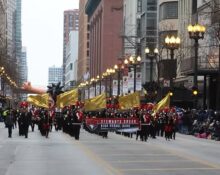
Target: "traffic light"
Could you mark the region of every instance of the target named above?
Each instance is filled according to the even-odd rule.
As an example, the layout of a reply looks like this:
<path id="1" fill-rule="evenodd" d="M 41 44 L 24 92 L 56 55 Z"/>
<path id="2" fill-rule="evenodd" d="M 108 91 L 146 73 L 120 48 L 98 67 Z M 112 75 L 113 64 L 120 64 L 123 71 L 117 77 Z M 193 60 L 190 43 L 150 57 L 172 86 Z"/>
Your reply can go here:
<path id="1" fill-rule="evenodd" d="M 194 86 L 192 88 L 192 92 L 193 96 L 197 96 L 198 94 L 198 88 Z"/>

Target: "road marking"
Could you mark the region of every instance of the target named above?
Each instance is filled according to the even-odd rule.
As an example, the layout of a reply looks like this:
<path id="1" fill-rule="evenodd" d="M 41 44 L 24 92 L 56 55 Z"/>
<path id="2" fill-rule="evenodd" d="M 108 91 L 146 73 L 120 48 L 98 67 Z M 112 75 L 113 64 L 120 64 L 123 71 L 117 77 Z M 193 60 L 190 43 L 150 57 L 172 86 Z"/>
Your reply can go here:
<path id="1" fill-rule="evenodd" d="M 108 161 L 111 163 L 125 163 L 123 164 L 130 163 L 160 163 L 175 162 L 193 162 L 190 160 L 128 160 L 130 161 L 124 160 L 118 160 L 116 161 Z"/>
<path id="2" fill-rule="evenodd" d="M 64 134 L 66 137 L 67 138 L 73 143 L 77 145 L 81 150 L 83 150 L 86 155 L 98 163 L 98 164 L 103 165 L 104 169 L 106 170 L 109 175 L 122 175 L 122 173 L 117 169 L 111 166 L 109 163 L 102 159 L 90 149 L 82 143 L 79 141 L 74 142 L 74 141 L 69 135 L 65 134 Z"/>
<path id="3" fill-rule="evenodd" d="M 119 170 L 123 172 L 132 171 L 172 171 L 187 170 L 220 170 L 220 168 L 154 168 L 156 169 L 152 168 L 146 168 L 142 169 L 121 169 Z"/>
<path id="4" fill-rule="evenodd" d="M 216 165 L 218 164 L 211 163 L 205 160 L 202 160 L 192 155 L 190 155 L 186 153 L 184 153 L 180 151 L 174 150 L 170 148 L 166 148 L 166 149 L 164 147 L 157 145 L 154 146 L 157 147 L 171 153 L 172 154 L 177 156 L 178 157 L 193 161 L 194 162 L 195 162 L 205 165 L 209 167 L 211 167 L 215 169 L 220 169 L 220 166 Z"/>
<path id="5" fill-rule="evenodd" d="M 172 148 L 167 148 L 169 147 L 164 148 L 163 145 L 155 144 L 154 147 L 156 149 L 160 149 L 170 153 L 177 156 L 178 157 L 193 161 L 194 162 L 200 163 L 207 166 L 211 167 L 215 169 L 220 169 L 220 166 L 218 164 L 212 163 L 208 161 L 204 160 L 202 160 L 194 156 L 182 152 L 177 150 L 173 150 Z M 146 143 L 144 142 L 138 142 L 134 140 L 132 140 L 130 139 L 133 143 L 146 145 Z M 120 137 L 124 140 L 130 140 L 128 139 L 130 138 L 124 137 Z M 121 136 L 116 135 L 119 137 Z"/>
<path id="6" fill-rule="evenodd" d="M 152 154 L 122 154 L 118 153 L 120 154 L 100 154 L 100 156 L 156 156 L 154 157 L 159 156 L 175 156 L 177 155 L 171 154 L 156 154 L 158 153 Z"/>

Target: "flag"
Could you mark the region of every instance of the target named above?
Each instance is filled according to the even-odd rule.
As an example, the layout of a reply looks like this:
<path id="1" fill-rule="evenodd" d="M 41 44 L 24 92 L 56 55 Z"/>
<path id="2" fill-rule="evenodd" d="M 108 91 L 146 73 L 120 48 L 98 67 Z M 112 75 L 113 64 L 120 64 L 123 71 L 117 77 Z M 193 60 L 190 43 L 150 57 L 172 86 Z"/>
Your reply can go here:
<path id="1" fill-rule="evenodd" d="M 119 103 L 120 109 L 129 109 L 135 107 L 139 107 L 140 105 L 140 95 L 138 91 L 137 92 L 124 96 L 119 97 Z"/>
<path id="2" fill-rule="evenodd" d="M 50 95 L 46 93 L 47 94 L 38 95 L 32 96 L 34 95 L 30 95 L 27 99 L 28 102 L 35 106 L 46 108 L 48 109 L 49 107 L 49 103 Z"/>
<path id="3" fill-rule="evenodd" d="M 84 108 L 85 106 L 85 111 L 92 111 L 100 109 L 106 108 L 106 97 L 105 93 L 104 93 L 100 95 L 90 99 L 86 100 L 85 103 Z"/>
<path id="4" fill-rule="evenodd" d="M 61 94 L 57 96 L 56 106 L 60 108 L 62 108 L 69 105 L 75 105 L 75 104 L 78 100 L 78 89 L 75 89 L 68 91 Z"/>
<path id="5" fill-rule="evenodd" d="M 166 107 L 169 107 L 170 105 L 170 93 L 168 93 L 164 98 L 155 105 L 153 109 L 154 113 L 155 113 Z"/>

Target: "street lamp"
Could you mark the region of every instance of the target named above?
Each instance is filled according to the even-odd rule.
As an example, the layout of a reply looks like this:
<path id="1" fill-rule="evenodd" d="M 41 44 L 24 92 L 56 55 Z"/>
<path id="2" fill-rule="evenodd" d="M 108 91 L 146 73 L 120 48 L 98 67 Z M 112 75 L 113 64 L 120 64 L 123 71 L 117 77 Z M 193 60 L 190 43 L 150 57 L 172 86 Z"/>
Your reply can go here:
<path id="1" fill-rule="evenodd" d="M 198 82 L 197 78 L 198 70 L 198 55 L 199 39 L 203 39 L 204 38 L 204 34 L 206 30 L 207 29 L 203 26 L 198 24 L 194 25 L 189 25 L 188 28 L 189 37 L 190 39 L 194 39 L 195 56 L 194 59 L 194 76 L 193 80 L 194 86 L 192 87 L 197 88 L 198 88 Z M 194 106 L 196 109 L 197 105 L 197 95 L 195 97 Z"/>
<path id="2" fill-rule="evenodd" d="M 180 39 L 179 37 L 171 36 L 172 37 L 167 36 L 165 39 L 165 46 L 169 51 L 170 49 L 170 54 L 171 60 L 174 60 L 174 50 L 178 49 L 180 45 Z M 173 75 L 171 75 L 170 78 L 170 88 L 172 91 L 173 87 Z"/>
<path id="3" fill-rule="evenodd" d="M 151 53 L 149 48 L 147 46 L 145 49 L 146 58 L 149 58 L 150 60 L 150 82 L 154 81 L 153 80 L 153 59 L 155 59 L 158 54 L 158 52 L 159 52 L 157 48 L 155 48 L 153 53 Z"/>
<path id="4" fill-rule="evenodd" d="M 129 60 L 125 59 L 124 63 L 127 65 L 129 64 L 133 66 L 134 68 L 134 93 L 136 90 L 136 73 L 137 65 L 139 65 L 141 61 L 141 57 L 139 56 L 136 57 L 130 56 Z"/>

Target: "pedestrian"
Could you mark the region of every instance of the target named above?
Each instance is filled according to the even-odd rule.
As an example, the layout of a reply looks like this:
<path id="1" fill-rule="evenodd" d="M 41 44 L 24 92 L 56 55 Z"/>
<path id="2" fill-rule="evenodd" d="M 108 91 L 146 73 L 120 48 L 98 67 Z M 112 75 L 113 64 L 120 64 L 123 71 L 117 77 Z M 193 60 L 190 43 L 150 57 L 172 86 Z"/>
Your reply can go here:
<path id="1" fill-rule="evenodd" d="M 5 121 L 6 125 L 6 126 L 8 129 L 8 137 L 11 138 L 12 136 L 12 129 L 14 124 L 13 113 L 11 109 L 7 114 L 6 117 Z"/>

